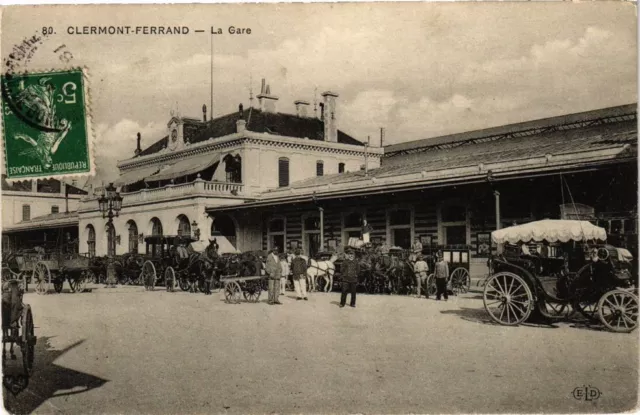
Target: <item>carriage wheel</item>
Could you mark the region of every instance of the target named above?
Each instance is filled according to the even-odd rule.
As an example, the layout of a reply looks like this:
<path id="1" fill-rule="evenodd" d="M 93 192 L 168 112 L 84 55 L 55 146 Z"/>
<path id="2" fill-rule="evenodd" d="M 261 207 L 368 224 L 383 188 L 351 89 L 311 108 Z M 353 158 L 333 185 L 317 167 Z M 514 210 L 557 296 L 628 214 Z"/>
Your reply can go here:
<path id="1" fill-rule="evenodd" d="M 533 309 L 533 296 L 529 287 L 523 278 L 515 274 L 507 272 L 502 272 L 494 275 L 489 278 L 485 287 L 483 297 L 484 307 L 494 321 L 498 322 L 499 324 L 512 326 L 524 322 L 530 315 Z"/>
<path id="2" fill-rule="evenodd" d="M 150 291 L 154 290 L 155 285 L 157 278 L 156 269 L 154 265 L 151 261 L 145 261 L 142 268 L 142 274 L 141 274 L 145 288 L 145 289 Z"/>
<path id="3" fill-rule="evenodd" d="M 169 291 L 173 292 L 175 287 L 175 280 L 176 278 L 174 269 L 170 266 L 165 269 L 164 276 L 166 288 L 167 291 Z"/>
<path id="4" fill-rule="evenodd" d="M 466 268 L 458 267 L 452 273 L 450 277 L 451 279 L 451 285 L 453 293 L 456 294 L 465 293 L 469 291 L 471 281 L 469 272 Z"/>
<path id="5" fill-rule="evenodd" d="M 234 281 L 229 282 L 225 282 L 224 291 L 225 295 L 225 299 L 227 303 L 239 303 L 241 299 L 241 293 L 242 291 L 239 284 Z"/>
<path id="6" fill-rule="evenodd" d="M 246 301 L 257 303 L 261 294 L 261 288 L 259 283 L 248 283 L 243 292 L 244 297 Z"/>
<path id="7" fill-rule="evenodd" d="M 30 376 L 33 370 L 34 358 L 35 356 L 34 351 L 37 338 L 34 333 L 34 327 L 33 318 L 30 305 L 27 305 L 23 312 L 21 325 L 22 329 L 21 349 L 23 360 L 23 368 L 27 377 Z"/>
<path id="8" fill-rule="evenodd" d="M 179 285 L 182 290 L 183 291 L 187 292 L 188 291 L 191 289 L 191 284 L 188 278 L 189 277 L 182 275 L 178 280 Z"/>
<path id="9" fill-rule="evenodd" d="M 42 262 L 38 262 L 34 267 L 32 278 L 36 285 L 35 290 L 37 294 L 47 294 L 50 288 L 51 280 L 51 274 L 49 268 L 46 264 Z"/>
<path id="10" fill-rule="evenodd" d="M 616 289 L 603 294 L 598 303 L 598 312 L 600 320 L 610 331 L 627 333 L 632 331 L 637 327 L 638 321 L 638 298 L 630 292 L 624 290 Z"/>
<path id="11" fill-rule="evenodd" d="M 95 279 L 95 274 L 89 269 L 82 271 L 79 277 L 73 280 L 70 278 L 69 282 L 72 292 L 79 293 L 84 292 L 87 287 L 88 283 Z M 72 285 L 72 281 L 74 282 Z"/>
<path id="12" fill-rule="evenodd" d="M 431 296 L 436 296 L 437 292 L 436 280 L 435 279 L 435 274 L 431 274 L 427 277 L 426 284 L 426 288 L 428 296 L 433 297 Z"/>

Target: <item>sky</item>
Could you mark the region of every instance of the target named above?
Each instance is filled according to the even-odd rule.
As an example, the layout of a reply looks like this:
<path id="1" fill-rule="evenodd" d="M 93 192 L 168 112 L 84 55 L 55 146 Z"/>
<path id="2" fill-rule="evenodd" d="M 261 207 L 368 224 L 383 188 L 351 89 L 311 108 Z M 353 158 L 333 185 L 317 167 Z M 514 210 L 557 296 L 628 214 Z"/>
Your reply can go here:
<path id="1" fill-rule="evenodd" d="M 13 45 L 47 27 L 56 33 L 45 38 L 26 69 L 61 68 L 60 51 L 72 52 L 71 64 L 85 66 L 90 74 L 91 109 L 96 139 L 96 161 L 99 179 L 109 181 L 118 176 L 116 162 L 133 156 L 137 132 L 141 132 L 143 148 L 165 136 L 171 111 L 201 119 L 203 103 L 210 107 L 211 42 L 213 38 L 213 116 L 236 112 L 240 103 L 248 107 L 250 87 L 257 94 L 263 77 L 279 100 L 277 111 L 295 113 L 294 100 L 312 101 L 327 89 L 339 94 L 336 118 L 340 129 L 364 142 L 371 135 L 373 145 L 379 144 L 380 126 L 385 128 L 385 145 L 577 112 L 637 102 L 637 37 L 635 5 L 624 2 L 540 2 L 512 3 L 482 3 L 231 4 L 224 5 L 28 6 L 3 10 L 1 53 L 5 59 Z M 99 26 L 189 26 L 189 35 L 70 35 L 68 27 Z M 228 35 L 228 26 L 251 28 L 251 35 Z M 211 37 L 210 28 L 221 28 L 225 34 Z"/>

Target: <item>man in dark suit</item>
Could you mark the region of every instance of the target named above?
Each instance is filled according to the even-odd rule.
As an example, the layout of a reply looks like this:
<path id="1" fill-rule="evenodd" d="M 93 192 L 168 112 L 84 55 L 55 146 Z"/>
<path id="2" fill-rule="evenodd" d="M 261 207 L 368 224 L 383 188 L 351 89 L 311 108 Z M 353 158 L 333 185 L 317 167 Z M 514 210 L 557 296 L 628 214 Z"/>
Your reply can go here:
<path id="1" fill-rule="evenodd" d="M 346 303 L 347 293 L 350 292 L 351 296 L 350 306 L 356 308 L 356 290 L 359 272 L 360 272 L 360 266 L 359 262 L 355 261 L 355 256 L 353 250 L 349 249 L 345 251 L 346 258 L 341 265 L 342 289 L 340 308 L 344 307 Z"/>

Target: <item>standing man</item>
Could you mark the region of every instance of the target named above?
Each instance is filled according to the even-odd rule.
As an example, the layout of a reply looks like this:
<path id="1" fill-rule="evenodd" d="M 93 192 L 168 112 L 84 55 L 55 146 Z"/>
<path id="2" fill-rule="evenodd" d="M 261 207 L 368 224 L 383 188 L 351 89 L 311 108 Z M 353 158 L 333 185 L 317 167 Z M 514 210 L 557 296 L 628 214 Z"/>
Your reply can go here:
<path id="1" fill-rule="evenodd" d="M 287 255 L 285 254 L 281 254 L 280 257 L 281 272 L 280 285 L 280 295 L 284 295 L 286 290 L 286 282 L 289 276 L 290 272 L 290 268 L 287 259 Z"/>
<path id="2" fill-rule="evenodd" d="M 278 299 L 278 294 L 279 290 L 278 287 L 281 276 L 282 270 L 278 253 L 278 248 L 277 246 L 268 254 L 266 264 L 266 271 L 269 277 L 268 286 L 268 304 L 272 305 L 275 304 L 281 304 Z"/>
<path id="3" fill-rule="evenodd" d="M 416 278 L 417 288 L 417 297 L 420 298 L 421 294 L 421 289 L 422 283 L 425 283 L 425 292 L 427 299 L 429 296 L 428 287 L 426 287 L 426 282 L 429 269 L 427 262 L 424 259 L 422 254 L 417 254 L 417 260 L 414 265 L 414 273 Z"/>
<path id="4" fill-rule="evenodd" d="M 420 241 L 419 238 L 415 238 L 415 242 L 412 244 L 411 249 L 411 255 L 410 260 L 411 262 L 415 262 L 420 254 L 422 254 L 423 246 Z"/>
<path id="5" fill-rule="evenodd" d="M 294 285 L 297 296 L 297 300 L 308 300 L 307 296 L 306 285 L 306 276 L 308 267 L 305 259 L 301 257 L 301 250 L 296 248 L 295 253 L 295 257 L 292 261 L 291 266 L 293 277 Z"/>
<path id="6" fill-rule="evenodd" d="M 341 266 L 342 282 L 342 290 L 340 308 L 344 307 L 346 303 L 347 293 L 350 292 L 351 296 L 350 306 L 356 308 L 356 289 L 360 267 L 359 263 L 355 261 L 355 257 L 354 253 L 350 248 L 345 252 L 346 258 Z"/>
<path id="7" fill-rule="evenodd" d="M 436 300 L 440 300 L 443 294 L 446 302 L 448 300 L 447 285 L 447 281 L 449 276 L 449 272 L 448 263 L 444 261 L 442 252 L 440 250 L 438 253 L 438 259 L 435 265 L 435 273 L 437 292 Z"/>
<path id="8" fill-rule="evenodd" d="M 364 244 L 368 244 L 370 241 L 370 234 L 373 230 L 372 226 L 368 224 L 366 218 L 364 221 L 363 219 L 362 234 L 362 240 Z"/>

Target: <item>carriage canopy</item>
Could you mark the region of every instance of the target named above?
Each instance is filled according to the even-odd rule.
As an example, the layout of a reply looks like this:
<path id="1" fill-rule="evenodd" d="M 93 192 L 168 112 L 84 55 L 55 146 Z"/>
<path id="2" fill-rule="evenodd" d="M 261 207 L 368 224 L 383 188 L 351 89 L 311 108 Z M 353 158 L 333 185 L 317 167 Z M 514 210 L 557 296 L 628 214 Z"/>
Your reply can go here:
<path id="1" fill-rule="evenodd" d="M 521 242 L 541 242 L 545 240 L 549 242 L 561 242 L 591 240 L 606 240 L 606 233 L 605 229 L 594 225 L 587 221 L 571 220 L 558 220 L 546 219 L 544 220 L 536 221 L 525 224 L 509 227 L 492 232 L 492 240 L 494 243 L 501 244 L 506 242 L 514 244 Z"/>

